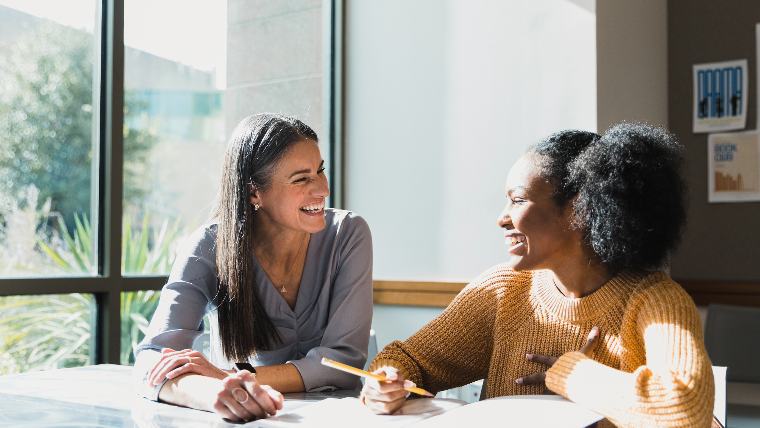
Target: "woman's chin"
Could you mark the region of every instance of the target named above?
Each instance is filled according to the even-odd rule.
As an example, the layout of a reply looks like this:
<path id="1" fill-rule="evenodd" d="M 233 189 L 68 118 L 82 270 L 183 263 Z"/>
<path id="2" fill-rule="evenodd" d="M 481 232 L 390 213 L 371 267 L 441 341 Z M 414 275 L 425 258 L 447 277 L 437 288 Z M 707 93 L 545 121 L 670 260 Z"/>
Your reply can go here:
<path id="1" fill-rule="evenodd" d="M 523 257 L 513 256 L 508 259 L 506 263 L 508 267 L 509 267 L 515 271 L 520 271 L 531 270 L 529 263 L 526 263 Z"/>
<path id="2" fill-rule="evenodd" d="M 323 216 L 320 220 L 308 222 L 308 224 L 303 224 L 303 230 L 311 234 L 317 233 L 323 230 L 326 226 L 326 222 Z"/>

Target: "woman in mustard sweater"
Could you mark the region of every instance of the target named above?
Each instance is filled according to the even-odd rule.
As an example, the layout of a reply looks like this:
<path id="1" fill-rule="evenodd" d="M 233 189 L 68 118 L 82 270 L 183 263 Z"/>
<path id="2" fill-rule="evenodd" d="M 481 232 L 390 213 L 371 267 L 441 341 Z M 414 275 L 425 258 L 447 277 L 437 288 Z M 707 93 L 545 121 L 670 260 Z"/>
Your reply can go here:
<path id="1" fill-rule="evenodd" d="M 485 397 L 553 392 L 603 414 L 610 423 L 621 426 L 710 426 L 714 389 L 711 365 L 704 346 L 700 320 L 695 305 L 686 292 L 662 270 L 677 243 L 685 221 L 684 186 L 681 176 L 681 146 L 665 130 L 645 125 L 624 123 L 613 127 L 600 136 L 590 132 L 566 131 L 555 134 L 533 146 L 510 170 L 505 191 L 507 202 L 498 222 L 508 245 L 509 260 L 488 270 L 466 287 L 443 313 L 405 341 L 391 342 L 371 364 L 371 369 L 395 381 L 367 381 L 362 391 L 362 401 L 376 413 L 394 413 L 408 396 L 402 386 L 414 384 L 435 392 L 485 378 Z"/>

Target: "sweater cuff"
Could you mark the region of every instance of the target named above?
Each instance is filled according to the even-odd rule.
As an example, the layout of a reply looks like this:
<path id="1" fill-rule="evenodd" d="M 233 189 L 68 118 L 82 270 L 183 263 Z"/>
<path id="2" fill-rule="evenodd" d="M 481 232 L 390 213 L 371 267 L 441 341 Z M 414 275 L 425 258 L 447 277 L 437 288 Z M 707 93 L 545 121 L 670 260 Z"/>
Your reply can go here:
<path id="1" fill-rule="evenodd" d="M 575 370 L 576 366 L 582 362 L 590 358 L 580 351 L 574 351 L 563 354 L 546 373 L 545 383 L 550 390 L 568 399 L 567 383 L 570 376 Z"/>
<path id="2" fill-rule="evenodd" d="M 408 379 L 414 381 L 411 377 L 410 373 L 397 361 L 390 359 L 374 359 L 370 365 L 368 371 L 373 372 L 379 368 L 386 366 L 396 368 L 399 374 L 405 378 L 403 379 Z"/>

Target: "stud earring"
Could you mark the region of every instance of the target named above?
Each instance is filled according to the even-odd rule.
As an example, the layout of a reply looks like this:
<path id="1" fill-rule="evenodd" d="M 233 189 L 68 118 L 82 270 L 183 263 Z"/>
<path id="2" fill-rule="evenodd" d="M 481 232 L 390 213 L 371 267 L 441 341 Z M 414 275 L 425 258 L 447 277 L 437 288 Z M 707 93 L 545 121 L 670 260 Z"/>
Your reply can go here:
<path id="1" fill-rule="evenodd" d="M 254 210 L 254 211 L 258 211 L 260 209 L 260 205 L 255 203 L 253 206 Z"/>

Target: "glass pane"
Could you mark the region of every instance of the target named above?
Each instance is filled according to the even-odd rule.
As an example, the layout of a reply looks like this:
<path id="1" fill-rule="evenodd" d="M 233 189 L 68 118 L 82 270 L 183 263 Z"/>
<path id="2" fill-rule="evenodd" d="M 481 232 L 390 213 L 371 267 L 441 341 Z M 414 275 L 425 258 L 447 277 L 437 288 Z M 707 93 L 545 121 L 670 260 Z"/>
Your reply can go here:
<path id="1" fill-rule="evenodd" d="M 121 364 L 130 365 L 134 364 L 134 349 L 144 336 L 150 320 L 157 306 L 160 291 L 146 290 L 142 291 L 121 293 L 121 353 L 120 360 Z"/>
<path id="2" fill-rule="evenodd" d="M 42 1 L 0 0 L 0 276 L 28 276 L 94 273 L 93 236 L 90 228 L 93 126 L 93 72 L 96 43 L 93 33 L 97 7 L 95 1 Z"/>
<path id="3" fill-rule="evenodd" d="M 262 0 L 254 3 L 238 0 L 219 2 L 176 0 L 160 1 L 137 0 L 125 2 L 125 170 L 123 271 L 128 274 L 159 274 L 168 272 L 177 238 L 193 230 L 209 218 L 216 194 L 226 140 L 233 128 L 243 117 L 260 112 L 280 112 L 301 118 L 322 136 L 322 91 L 324 75 L 322 57 L 322 2 L 318 0 Z"/>
<path id="4" fill-rule="evenodd" d="M 0 375 L 37 370 L 80 366 L 92 364 L 94 347 L 92 342 L 95 313 L 95 304 L 92 294 L 62 294 L 56 295 L 16 296 L 0 297 L 0 371 Z"/>

